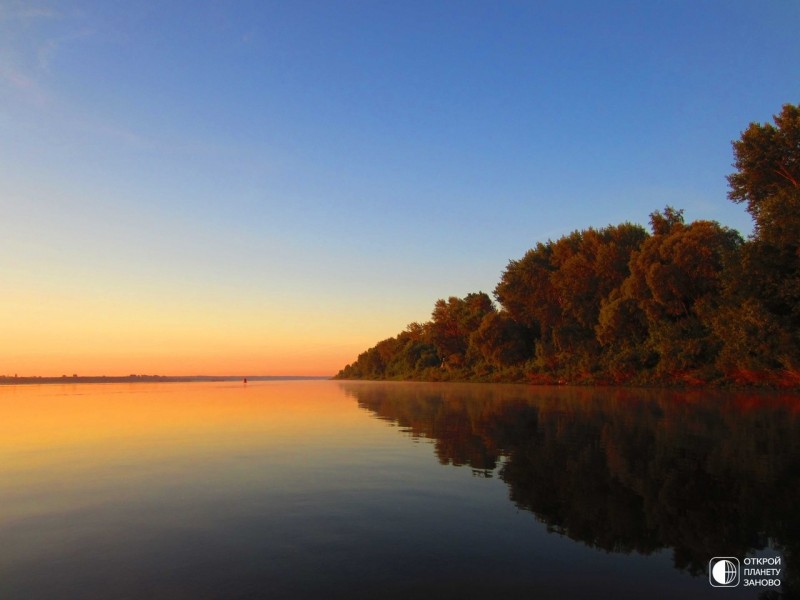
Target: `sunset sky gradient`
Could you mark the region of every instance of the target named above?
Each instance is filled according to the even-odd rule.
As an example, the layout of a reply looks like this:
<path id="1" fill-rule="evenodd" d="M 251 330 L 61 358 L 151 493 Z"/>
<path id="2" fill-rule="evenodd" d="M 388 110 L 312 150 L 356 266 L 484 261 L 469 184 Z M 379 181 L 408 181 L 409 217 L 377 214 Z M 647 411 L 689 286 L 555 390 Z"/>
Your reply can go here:
<path id="1" fill-rule="evenodd" d="M 750 234 L 750 216 L 726 197 L 732 142 L 751 121 L 768 122 L 784 103 L 800 101 L 800 3 L 785 1 L 556 2 L 200 1 L 149 2 L 0 1 L 0 375 L 252 374 L 332 375 L 370 345 L 428 317 L 437 298 L 493 289 L 506 265 L 536 243 L 579 229 L 630 221 L 646 224 L 649 213 L 668 204 L 686 209 L 687 220 L 712 219 Z"/>

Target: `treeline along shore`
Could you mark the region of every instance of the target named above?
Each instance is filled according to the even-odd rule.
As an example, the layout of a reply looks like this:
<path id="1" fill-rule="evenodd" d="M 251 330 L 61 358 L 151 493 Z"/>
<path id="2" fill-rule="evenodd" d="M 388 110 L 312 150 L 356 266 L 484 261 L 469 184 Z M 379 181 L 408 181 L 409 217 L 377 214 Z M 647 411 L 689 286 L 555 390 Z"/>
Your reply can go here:
<path id="1" fill-rule="evenodd" d="M 715 221 L 684 222 L 683 211 L 669 206 L 650 215 L 649 229 L 628 222 L 599 229 L 577 230 L 556 240 L 538 243 L 520 259 L 510 261 L 494 291 L 494 300 L 482 292 L 436 301 L 430 321 L 412 324 L 395 336 L 379 342 L 337 373 L 338 379 L 364 379 L 661 385 L 732 385 L 800 388 L 800 108 L 787 103 L 771 124 L 752 123 L 733 144 L 735 172 L 728 176 L 730 201 L 744 204 L 754 221 L 754 232 L 748 239 Z"/>

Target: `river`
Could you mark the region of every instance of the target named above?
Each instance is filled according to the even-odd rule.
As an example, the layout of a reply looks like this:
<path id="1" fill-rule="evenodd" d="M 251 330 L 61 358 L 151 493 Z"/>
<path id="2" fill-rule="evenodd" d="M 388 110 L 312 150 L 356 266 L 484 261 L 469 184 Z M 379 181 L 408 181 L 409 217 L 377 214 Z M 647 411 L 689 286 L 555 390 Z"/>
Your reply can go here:
<path id="1" fill-rule="evenodd" d="M 22 385 L 0 386 L 0 599 L 107 599 L 506 598 L 756 598 L 767 593 L 797 594 L 800 553 L 800 398 L 792 394 L 489 385 L 312 381 Z M 723 592 L 712 585 L 727 584 L 709 575 L 710 561 L 722 558 L 736 565 L 736 577 Z"/>

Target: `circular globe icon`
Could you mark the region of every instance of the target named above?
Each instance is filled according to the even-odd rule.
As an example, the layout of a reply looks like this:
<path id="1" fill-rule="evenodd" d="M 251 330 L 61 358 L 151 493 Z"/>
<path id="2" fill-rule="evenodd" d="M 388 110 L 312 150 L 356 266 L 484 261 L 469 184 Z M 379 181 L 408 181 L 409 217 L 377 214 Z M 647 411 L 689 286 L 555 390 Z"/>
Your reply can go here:
<path id="1" fill-rule="evenodd" d="M 737 573 L 736 565 L 731 560 L 721 559 L 712 567 L 712 576 L 717 583 L 721 585 L 730 585 L 736 579 Z"/>

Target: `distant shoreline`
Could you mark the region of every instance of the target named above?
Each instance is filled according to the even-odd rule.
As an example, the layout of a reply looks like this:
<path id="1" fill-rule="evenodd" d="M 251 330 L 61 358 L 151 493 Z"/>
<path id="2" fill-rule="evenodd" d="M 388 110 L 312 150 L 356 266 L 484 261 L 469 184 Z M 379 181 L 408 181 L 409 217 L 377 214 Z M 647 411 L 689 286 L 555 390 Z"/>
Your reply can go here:
<path id="1" fill-rule="evenodd" d="M 252 376 L 248 375 L 236 376 L 173 376 L 151 375 L 107 376 L 80 376 L 74 375 L 56 377 L 42 376 L 36 377 L 0 376 L 0 385 L 60 384 L 111 383 L 172 383 L 203 382 L 248 381 L 304 380 L 327 380 L 333 378 L 329 376 Z"/>

